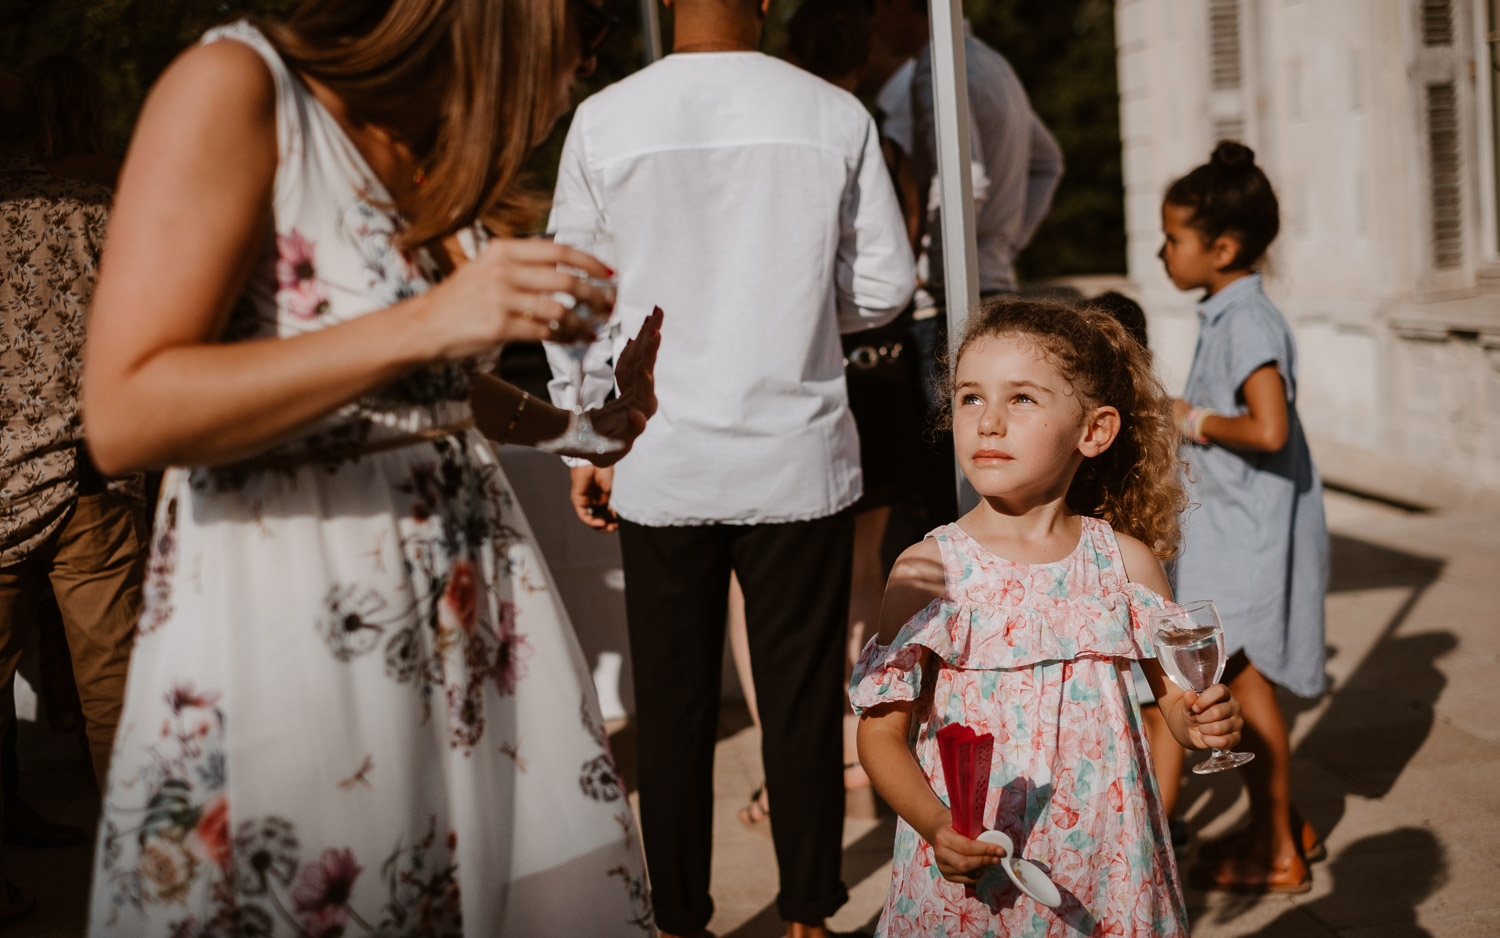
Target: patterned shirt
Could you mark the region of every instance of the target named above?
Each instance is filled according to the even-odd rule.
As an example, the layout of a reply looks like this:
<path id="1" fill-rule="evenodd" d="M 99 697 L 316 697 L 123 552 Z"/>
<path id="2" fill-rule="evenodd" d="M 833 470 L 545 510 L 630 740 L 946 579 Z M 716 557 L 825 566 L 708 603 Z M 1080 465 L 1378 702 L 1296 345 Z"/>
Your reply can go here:
<path id="1" fill-rule="evenodd" d="M 91 298 L 112 194 L 106 188 L 50 175 L 24 156 L 0 152 L 0 567 L 19 562 L 51 536 L 67 516 L 78 493 L 78 449 L 84 439 L 79 410 L 81 361 L 86 311 Z M 140 496 L 139 478 L 114 481 L 110 488 L 134 497 Z"/>

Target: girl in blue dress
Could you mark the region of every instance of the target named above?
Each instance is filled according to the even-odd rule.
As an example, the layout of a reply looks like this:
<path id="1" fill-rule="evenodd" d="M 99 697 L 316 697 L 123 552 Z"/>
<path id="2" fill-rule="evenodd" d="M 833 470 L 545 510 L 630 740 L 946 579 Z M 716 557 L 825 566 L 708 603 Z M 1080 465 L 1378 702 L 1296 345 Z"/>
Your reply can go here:
<path id="1" fill-rule="evenodd" d="M 1183 438 L 1190 504 L 1182 518 L 1182 549 L 1171 584 L 1179 601 L 1212 598 L 1221 613 L 1230 660 L 1224 679 L 1244 710 L 1244 747 L 1259 757 L 1239 770 L 1250 795 L 1251 823 L 1247 830 L 1203 848 L 1192 880 L 1202 887 L 1255 892 L 1304 892 L 1312 885 L 1307 863 L 1324 853 L 1318 837 L 1296 813 L 1290 798 L 1290 749 L 1286 722 L 1275 696 L 1276 685 L 1310 698 L 1324 690 L 1324 599 L 1328 577 L 1328 541 L 1320 484 L 1296 410 L 1297 357 L 1294 338 L 1287 322 L 1265 295 L 1257 268 L 1280 227 L 1275 193 L 1249 148 L 1227 140 L 1216 147 L 1209 161 L 1172 184 L 1164 197 L 1162 261 L 1178 289 L 1205 291 L 1197 309 L 1201 329 L 1186 388 L 1174 407 Z"/>

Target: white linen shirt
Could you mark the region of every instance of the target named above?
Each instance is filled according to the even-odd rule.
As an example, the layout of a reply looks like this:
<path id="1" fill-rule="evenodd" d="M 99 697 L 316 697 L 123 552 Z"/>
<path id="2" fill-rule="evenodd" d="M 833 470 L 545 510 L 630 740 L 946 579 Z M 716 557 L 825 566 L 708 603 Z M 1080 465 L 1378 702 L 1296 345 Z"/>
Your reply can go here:
<path id="1" fill-rule="evenodd" d="M 655 376 L 659 410 L 613 476 L 612 506 L 621 517 L 640 524 L 775 523 L 826 517 L 854 503 L 862 493 L 858 437 L 847 403 L 840 333 L 885 324 L 907 304 L 915 285 L 913 260 L 872 119 L 855 97 L 808 73 L 758 52 L 673 54 L 594 95 L 579 106 L 565 141 L 549 227 L 554 230 L 603 229 L 615 238 L 618 293 L 613 340 L 597 344 L 587 360 L 586 402 L 600 403 L 613 383 L 609 365 L 656 305 L 666 313 Z M 549 345 L 554 403 L 571 407 L 570 363 L 562 349 Z"/>

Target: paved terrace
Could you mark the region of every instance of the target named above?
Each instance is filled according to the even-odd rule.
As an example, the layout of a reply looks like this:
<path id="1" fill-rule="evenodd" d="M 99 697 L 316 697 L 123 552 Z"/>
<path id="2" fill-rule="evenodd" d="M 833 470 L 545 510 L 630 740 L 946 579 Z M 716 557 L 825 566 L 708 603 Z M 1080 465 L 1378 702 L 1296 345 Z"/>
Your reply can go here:
<path id="1" fill-rule="evenodd" d="M 1328 635 L 1333 690 L 1314 706 L 1288 699 L 1296 758 L 1294 782 L 1300 806 L 1327 838 L 1330 859 L 1316 866 L 1314 890 L 1302 896 L 1252 897 L 1188 893 L 1194 938 L 1421 938 L 1492 938 L 1500 933 L 1500 622 L 1495 586 L 1500 577 L 1500 512 L 1492 508 L 1422 514 L 1331 492 L 1327 504 L 1334 548 Z M 722 938 L 768 938 L 782 934 L 774 909 L 775 869 L 769 835 L 740 825 L 734 815 L 759 778 L 757 742 L 743 711 L 726 710 L 715 775 L 718 800 L 714 887 L 718 910 L 711 927 Z M 38 891 L 39 911 L 0 934 L 66 938 L 83 935 L 89 848 L 45 851 L 5 848 L 11 875 Z M 87 826 L 95 819 L 94 795 L 82 751 L 75 742 L 25 726 L 22 744 L 28 760 L 21 784 L 31 802 L 52 817 Z M 846 822 L 844 874 L 852 899 L 832 923 L 841 930 L 872 929 L 886 892 L 894 818 L 878 816 Z M 1246 806 L 1232 776 L 1192 777 L 1184 795 L 1188 823 L 1196 835 L 1212 837 L 1240 823 Z M 631 746 L 628 726 L 616 732 L 616 750 L 628 775 Z"/>

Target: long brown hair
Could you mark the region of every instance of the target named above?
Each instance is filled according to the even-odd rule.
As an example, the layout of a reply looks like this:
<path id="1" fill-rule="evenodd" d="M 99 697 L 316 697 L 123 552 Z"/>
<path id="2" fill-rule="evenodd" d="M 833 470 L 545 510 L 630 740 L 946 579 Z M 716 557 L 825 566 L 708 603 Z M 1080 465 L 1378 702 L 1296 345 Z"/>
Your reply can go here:
<path id="1" fill-rule="evenodd" d="M 564 56 L 565 0 L 381 0 L 356 3 L 345 0 L 304 0 L 284 24 L 258 23 L 290 67 L 330 88 L 346 105 L 353 119 L 393 129 L 412 150 L 427 177 L 417 200 L 401 206 L 408 223 L 399 240 L 407 246 L 438 240 L 477 220 L 501 234 L 518 232 L 535 222 L 541 202 L 522 188 L 519 179 L 526 155 L 550 124 L 554 81 Z M 412 127 L 409 116 L 413 101 L 431 100 L 432 117 Z"/>
<path id="2" fill-rule="evenodd" d="M 1088 408 L 1109 405 L 1120 411 L 1121 429 L 1111 446 L 1104 452 L 1083 462 L 1070 484 L 1066 499 L 1072 511 L 1106 520 L 1115 529 L 1141 539 L 1163 560 L 1175 554 L 1180 539 L 1179 516 L 1188 500 L 1179 475 L 1178 434 L 1171 417 L 1170 399 L 1152 370 L 1151 354 L 1106 310 L 1086 305 L 1076 308 L 1053 302 L 997 298 L 983 302 L 969 319 L 955 363 L 974 342 L 987 337 L 1018 336 L 1034 343 L 1057 367 Z"/>

